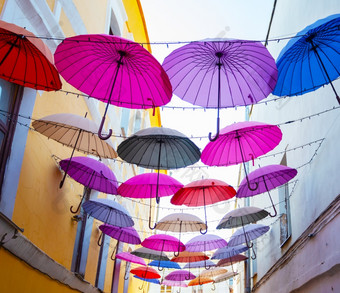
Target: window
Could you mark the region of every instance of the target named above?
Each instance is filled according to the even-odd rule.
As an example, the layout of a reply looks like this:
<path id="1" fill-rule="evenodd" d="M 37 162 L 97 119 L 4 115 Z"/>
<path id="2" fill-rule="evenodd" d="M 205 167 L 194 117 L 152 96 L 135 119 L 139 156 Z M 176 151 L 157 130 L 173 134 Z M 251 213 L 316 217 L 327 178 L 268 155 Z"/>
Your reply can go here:
<path id="1" fill-rule="evenodd" d="M 4 80 L 0 79 L 0 190 L 2 189 L 2 185 L 4 177 L 7 160 L 10 155 L 12 142 L 16 126 L 17 116 L 18 115 L 23 92 L 23 87 L 10 83 Z M 0 201 L 1 199 L 1 192 L 0 194 Z"/>

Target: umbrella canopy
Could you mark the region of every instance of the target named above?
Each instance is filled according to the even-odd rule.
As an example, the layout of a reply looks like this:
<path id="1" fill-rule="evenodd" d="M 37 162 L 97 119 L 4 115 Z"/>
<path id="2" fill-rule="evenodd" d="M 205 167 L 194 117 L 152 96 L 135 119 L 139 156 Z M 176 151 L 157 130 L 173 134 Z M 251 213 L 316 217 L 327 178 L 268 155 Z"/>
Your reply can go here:
<path id="1" fill-rule="evenodd" d="M 213 250 L 219 248 L 225 247 L 227 245 L 227 241 L 224 240 L 224 239 L 217 235 L 211 234 L 207 234 L 205 235 L 199 235 L 194 237 L 188 241 L 185 245 L 187 251 L 193 252 L 197 252 L 201 251 L 203 252 Z"/>
<path id="2" fill-rule="evenodd" d="M 297 170 L 283 165 L 267 165 L 269 166 L 262 167 L 248 174 L 248 178 L 249 184 L 244 178 L 239 187 L 237 192 L 236 197 L 240 198 L 253 196 L 261 193 L 268 192 L 270 200 L 272 204 L 274 210 L 274 214 L 269 216 L 275 217 L 277 214 L 277 212 L 269 191 L 288 182 L 297 175 Z M 257 190 L 249 189 L 249 185 L 257 185 Z"/>
<path id="3" fill-rule="evenodd" d="M 144 258 L 152 260 L 168 261 L 170 260 L 166 255 L 164 252 L 158 251 L 153 250 L 148 248 L 142 247 L 139 248 L 131 252 L 131 254 Z"/>
<path id="4" fill-rule="evenodd" d="M 209 257 L 205 254 L 202 252 L 194 252 L 182 251 L 184 252 L 180 252 L 178 256 L 172 258 L 171 261 L 178 262 L 196 262 L 209 259 Z"/>
<path id="5" fill-rule="evenodd" d="M 54 65 L 53 55 L 45 43 L 31 32 L 14 24 L 3 21 L 0 21 L 0 78 L 4 79 L 10 82 L 38 90 L 51 91 L 55 91 L 61 89 L 62 86 L 58 72 Z"/>
<path id="6" fill-rule="evenodd" d="M 47 116 L 33 122 L 32 125 L 35 130 L 49 138 L 55 140 L 64 145 L 74 148 L 87 154 L 91 154 L 95 156 L 99 156 L 103 158 L 116 158 L 117 154 L 116 152 L 108 141 L 102 141 L 97 134 L 97 126 L 93 121 L 75 114 L 65 113 L 60 113 Z"/>
<path id="7" fill-rule="evenodd" d="M 231 278 L 232 278 L 238 274 L 239 273 L 233 272 L 227 272 L 227 273 L 217 276 L 214 280 L 215 283 L 219 283 L 230 279 Z"/>
<path id="8" fill-rule="evenodd" d="M 134 275 L 133 277 L 141 280 L 147 282 L 155 284 L 160 284 L 160 281 L 156 279 L 150 279 L 139 277 L 138 275 Z"/>
<path id="9" fill-rule="evenodd" d="M 217 229 L 230 228 L 234 228 L 249 224 L 250 223 L 254 223 L 268 216 L 269 214 L 268 212 L 262 209 L 256 207 L 246 206 L 248 207 L 244 207 L 233 210 L 227 213 L 220 221 L 217 227 L 216 226 Z"/>
<path id="10" fill-rule="evenodd" d="M 137 198 L 155 198 L 158 190 L 158 196 L 161 197 L 168 196 L 172 195 L 183 186 L 180 182 L 168 175 L 160 173 L 143 173 L 135 176 L 127 180 L 118 187 L 118 194 L 124 197 Z"/>
<path id="11" fill-rule="evenodd" d="M 215 282 L 214 281 L 214 280 L 208 277 L 202 277 L 198 276 L 198 277 L 192 280 L 188 283 L 188 286 L 194 286 L 201 285 L 211 283 Z"/>
<path id="12" fill-rule="evenodd" d="M 176 270 L 176 271 L 169 273 L 166 277 L 165 275 L 165 280 L 178 281 L 184 281 L 188 280 L 195 279 L 196 276 L 190 272 L 186 270 Z"/>
<path id="13" fill-rule="evenodd" d="M 211 259 L 222 259 L 229 258 L 243 252 L 248 250 L 249 249 L 248 247 L 244 245 L 239 245 L 231 247 L 228 243 L 228 246 L 219 249 L 215 251 Z"/>
<path id="14" fill-rule="evenodd" d="M 130 227 L 134 225 L 134 222 L 126 209 L 121 205 L 113 200 L 101 198 L 92 199 L 87 201 L 83 204 L 83 209 L 88 215 L 93 217 L 105 223 L 120 227 Z"/>
<path id="15" fill-rule="evenodd" d="M 139 264 L 145 266 L 146 266 L 146 264 L 143 258 L 132 254 L 128 252 L 121 252 L 115 255 L 116 260 L 117 258 L 125 261 L 128 262 Z"/>
<path id="16" fill-rule="evenodd" d="M 132 227 L 119 227 L 111 225 L 105 224 L 99 226 L 99 229 L 105 234 L 121 242 L 132 244 L 140 244 L 141 240 L 139 236 L 137 231 Z"/>
<path id="17" fill-rule="evenodd" d="M 277 70 L 275 62 L 273 58 L 263 44 L 257 42 L 242 40 L 218 39 L 209 39 L 201 41 L 192 42 L 173 51 L 164 59 L 163 66 L 169 76 L 173 89 L 174 94 L 184 100 L 193 104 L 208 108 L 218 108 L 217 129 L 217 139 L 219 131 L 219 109 L 223 107 L 230 107 L 253 104 L 265 98 L 271 93 L 275 86 L 277 78 Z M 211 140 L 211 132 L 209 137 Z"/>
<path id="18" fill-rule="evenodd" d="M 209 269 L 216 266 L 216 264 L 212 261 L 208 259 L 209 260 L 205 260 L 196 262 L 190 262 L 184 265 L 183 269 L 188 269 L 190 270 L 192 268 L 205 268 Z"/>
<path id="19" fill-rule="evenodd" d="M 231 247 L 239 245 L 255 239 L 261 236 L 267 232 L 269 231 L 270 227 L 265 225 L 259 224 L 249 224 L 239 229 L 234 232 L 230 238 L 229 243 L 228 241 L 228 246 Z"/>
<path id="20" fill-rule="evenodd" d="M 177 232 L 181 233 L 182 232 L 191 232 L 198 231 L 201 229 L 206 229 L 206 225 L 204 224 L 200 218 L 194 215 L 186 213 L 174 213 L 164 217 L 160 220 L 158 222 L 155 229 L 157 230 Z"/>
<path id="21" fill-rule="evenodd" d="M 56 67 L 67 82 L 79 90 L 107 104 L 98 135 L 104 139 L 108 138 L 101 135 L 101 131 L 103 127 L 109 104 L 128 108 L 141 109 L 157 107 L 168 103 L 172 96 L 172 88 L 168 77 L 164 70 L 157 60 L 145 49 L 137 43 L 117 36 L 98 34 L 91 35 L 80 35 L 64 39 L 62 43 L 57 47 L 55 54 Z M 112 135 L 111 129 L 109 135 Z"/>
<path id="22" fill-rule="evenodd" d="M 155 260 L 151 261 L 148 265 L 151 266 L 156 266 L 162 268 L 178 269 L 182 269 L 181 268 L 176 262 L 168 261 L 164 261 Z"/>
<path id="23" fill-rule="evenodd" d="M 175 237 L 169 235 L 163 234 L 155 234 L 143 240 L 144 241 L 140 244 L 144 247 L 155 250 L 159 251 L 163 251 L 174 252 L 178 251 L 178 253 L 185 250 L 185 245 L 181 242 Z"/>
<path id="24" fill-rule="evenodd" d="M 220 275 L 223 274 L 227 273 L 228 271 L 227 269 L 219 268 L 213 268 L 211 269 L 202 271 L 199 276 L 202 277 L 215 278 L 215 277 Z"/>
<path id="25" fill-rule="evenodd" d="M 244 261 L 248 259 L 249 258 L 241 254 L 238 254 L 236 255 L 222 259 L 220 259 L 216 265 L 216 266 L 220 267 L 224 266 L 228 266 L 238 262 Z"/>
<path id="26" fill-rule="evenodd" d="M 209 205 L 218 202 L 222 201 L 227 200 L 235 196 L 236 192 L 234 188 L 228 184 L 220 180 L 214 179 L 203 179 L 201 180 L 197 180 L 186 185 L 174 194 L 171 199 L 171 203 L 175 205 L 198 206 L 204 206 L 205 218 L 205 224 L 207 225 L 206 205 Z M 201 235 L 207 233 L 207 229 L 204 233 L 200 228 Z"/>
<path id="27" fill-rule="evenodd" d="M 340 58 L 339 54 L 340 50 L 340 34 L 339 30 L 340 20 L 340 14 L 335 14 L 319 20 L 308 26 L 297 34 L 296 37 L 292 38 L 282 50 L 277 60 L 278 78 L 273 94 L 280 96 L 290 96 L 299 95 L 313 91 L 326 84 L 330 83 L 338 101 L 340 103 L 339 97 L 332 83 L 332 81 L 339 77 Z"/>
<path id="28" fill-rule="evenodd" d="M 150 267 L 146 266 L 147 267 L 143 266 L 135 268 L 131 270 L 130 269 L 130 273 L 134 274 L 141 278 L 150 279 L 157 279 L 161 277 L 157 272 L 156 270 Z"/>
<path id="29" fill-rule="evenodd" d="M 188 287 L 188 286 L 184 281 L 180 281 L 166 280 L 167 279 L 163 280 L 161 284 L 166 286 L 173 287 Z"/>

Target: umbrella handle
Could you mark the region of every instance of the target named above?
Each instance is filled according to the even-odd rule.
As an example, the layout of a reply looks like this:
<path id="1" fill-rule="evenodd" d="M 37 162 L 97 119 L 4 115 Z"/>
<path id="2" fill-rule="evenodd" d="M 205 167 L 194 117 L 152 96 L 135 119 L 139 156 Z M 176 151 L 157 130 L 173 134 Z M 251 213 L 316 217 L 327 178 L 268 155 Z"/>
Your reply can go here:
<path id="1" fill-rule="evenodd" d="M 77 214 L 79 212 L 82 202 L 84 198 L 84 196 L 82 196 L 78 206 L 76 210 L 74 212 L 73 208 L 73 204 L 70 208 L 70 212 L 73 214 Z"/>
<path id="2" fill-rule="evenodd" d="M 102 246 L 103 242 L 103 233 L 101 233 L 97 241 L 97 245 L 100 246 Z"/>
<path id="3" fill-rule="evenodd" d="M 98 135 L 100 139 L 105 140 L 109 139 L 111 137 L 112 133 L 112 129 L 109 129 L 109 132 L 105 137 L 102 133 L 105 120 L 105 116 L 103 116 L 101 122 L 100 126 L 98 130 Z"/>
<path id="4" fill-rule="evenodd" d="M 155 223 L 153 227 L 151 227 L 151 215 L 149 218 L 149 228 L 150 230 L 154 230 L 155 229 L 157 224 Z"/>
<path id="5" fill-rule="evenodd" d="M 212 134 L 210 131 L 209 136 L 209 141 L 212 142 L 216 140 L 217 140 L 218 136 L 219 138 L 220 128 L 220 120 L 218 116 L 217 121 L 217 130 L 216 134 L 214 138 L 212 138 Z"/>
<path id="6" fill-rule="evenodd" d="M 160 266 L 160 260 L 158 263 L 158 271 L 163 271 L 165 269 L 161 267 Z"/>
<path id="7" fill-rule="evenodd" d="M 216 289 L 215 282 L 213 282 L 211 289 L 211 291 L 215 291 Z"/>
<path id="8" fill-rule="evenodd" d="M 264 176 L 263 177 L 264 184 L 270 199 L 274 212 L 273 216 L 270 212 L 269 215 L 271 217 L 276 217 L 277 215 L 277 211 L 272 199 L 272 198 L 268 189 Z"/>
<path id="9" fill-rule="evenodd" d="M 152 105 L 153 112 L 152 116 L 155 116 L 155 112 L 156 108 L 154 102 L 151 98 L 147 98 L 147 100 L 151 101 Z"/>
<path id="10" fill-rule="evenodd" d="M 190 274 L 187 275 L 189 276 L 185 276 L 185 280 L 190 280 Z"/>
<path id="11" fill-rule="evenodd" d="M 178 257 L 180 252 L 179 249 L 178 251 L 174 251 L 173 253 L 175 257 Z"/>
<path id="12" fill-rule="evenodd" d="M 255 183 L 255 187 L 253 188 L 251 187 L 250 182 L 247 174 L 246 177 L 248 188 L 249 190 L 253 191 L 257 190 L 257 189 L 259 185 L 259 183 L 257 182 L 253 182 Z"/>
<path id="13" fill-rule="evenodd" d="M 255 251 L 253 247 L 253 245 L 251 246 L 253 254 L 251 257 L 251 259 L 255 260 L 256 259 L 256 255 Z"/>

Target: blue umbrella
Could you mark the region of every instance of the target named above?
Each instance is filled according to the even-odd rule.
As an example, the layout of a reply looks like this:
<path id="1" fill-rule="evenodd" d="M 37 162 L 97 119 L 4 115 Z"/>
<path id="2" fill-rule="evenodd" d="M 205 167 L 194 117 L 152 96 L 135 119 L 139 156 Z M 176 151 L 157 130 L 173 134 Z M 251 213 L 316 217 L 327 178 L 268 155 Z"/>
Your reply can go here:
<path id="1" fill-rule="evenodd" d="M 148 279 L 144 278 L 134 275 L 134 277 L 143 281 L 156 284 L 160 284 L 160 281 L 157 279 Z"/>
<path id="2" fill-rule="evenodd" d="M 101 198 L 97 198 L 89 200 L 83 204 L 83 209 L 88 215 L 93 217 L 107 224 L 113 225 L 119 227 L 130 227 L 134 225 L 134 222 L 126 209 L 121 205 L 113 200 Z"/>
<path id="3" fill-rule="evenodd" d="M 221 259 L 228 258 L 243 252 L 249 249 L 246 245 L 241 244 L 241 245 L 231 247 L 227 246 L 219 249 L 215 251 L 211 259 Z"/>
<path id="4" fill-rule="evenodd" d="M 154 260 L 152 261 L 147 265 L 152 266 L 156 266 L 160 268 L 160 267 L 165 268 L 181 269 L 181 268 L 178 263 L 170 261 L 165 261 Z"/>
<path id="5" fill-rule="evenodd" d="M 184 269 L 189 269 L 190 271 L 190 268 L 208 268 L 215 267 L 216 265 L 215 263 L 210 260 L 204 260 L 202 261 L 194 262 L 190 263 L 190 262 L 186 264 L 183 268 Z"/>
<path id="6" fill-rule="evenodd" d="M 340 14 L 336 14 L 317 21 L 299 32 L 296 37 L 291 39 L 283 49 L 280 54 L 277 60 L 278 78 L 273 94 L 279 96 L 290 96 L 299 95 L 313 91 L 326 84 L 330 83 L 340 105 L 340 99 L 332 83 L 332 81 L 340 76 Z"/>

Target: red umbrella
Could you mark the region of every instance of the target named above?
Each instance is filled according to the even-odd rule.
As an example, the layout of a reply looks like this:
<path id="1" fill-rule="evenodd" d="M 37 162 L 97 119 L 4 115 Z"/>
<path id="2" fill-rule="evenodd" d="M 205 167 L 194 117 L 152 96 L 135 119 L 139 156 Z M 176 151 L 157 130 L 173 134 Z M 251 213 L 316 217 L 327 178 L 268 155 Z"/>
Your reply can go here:
<path id="1" fill-rule="evenodd" d="M 57 69 L 55 67 L 52 53 L 43 41 L 27 30 L 16 25 L 2 21 L 0 21 L 0 77 L 10 82 L 18 84 L 22 86 L 33 88 L 38 90 L 51 91 L 59 90 L 62 86 Z"/>
<path id="2" fill-rule="evenodd" d="M 130 273 L 137 275 L 139 277 L 147 279 L 156 279 L 161 277 L 157 272 L 156 270 L 150 267 L 141 266 L 131 270 Z"/>
<path id="3" fill-rule="evenodd" d="M 207 225 L 206 205 L 209 205 L 218 202 L 227 200 L 235 196 L 236 191 L 233 187 L 226 183 L 220 180 L 212 179 L 202 179 L 190 183 L 186 185 L 174 194 L 174 195 L 171 199 L 171 203 L 175 205 L 198 206 L 204 206 L 205 218 L 205 224 Z M 207 233 L 208 228 L 204 233 L 201 228 L 200 233 L 203 234 Z"/>

